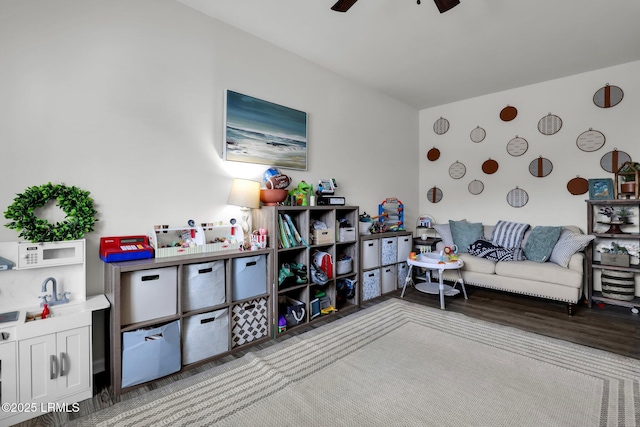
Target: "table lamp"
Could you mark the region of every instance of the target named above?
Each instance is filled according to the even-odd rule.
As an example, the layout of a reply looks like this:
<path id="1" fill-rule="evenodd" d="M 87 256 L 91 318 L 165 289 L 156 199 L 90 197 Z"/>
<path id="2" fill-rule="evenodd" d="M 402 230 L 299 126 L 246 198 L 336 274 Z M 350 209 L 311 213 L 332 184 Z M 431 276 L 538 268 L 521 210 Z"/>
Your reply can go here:
<path id="1" fill-rule="evenodd" d="M 240 206 L 242 213 L 241 225 L 244 235 L 244 245 L 248 248 L 250 244 L 250 236 L 251 232 L 250 221 L 250 209 L 260 208 L 260 182 L 251 180 L 235 178 L 232 183 L 227 202 L 230 205 Z"/>

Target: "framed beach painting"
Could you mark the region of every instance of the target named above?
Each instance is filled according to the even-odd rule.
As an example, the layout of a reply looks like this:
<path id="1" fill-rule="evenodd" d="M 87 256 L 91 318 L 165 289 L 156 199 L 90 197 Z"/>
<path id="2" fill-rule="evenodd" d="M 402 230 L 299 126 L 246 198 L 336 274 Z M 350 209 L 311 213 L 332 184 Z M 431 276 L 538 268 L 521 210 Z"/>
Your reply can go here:
<path id="1" fill-rule="evenodd" d="M 603 200 L 614 199 L 614 187 L 613 180 L 609 178 L 601 178 L 597 179 L 588 179 L 589 193 L 589 199 L 594 200 Z"/>
<path id="2" fill-rule="evenodd" d="M 227 89 L 225 99 L 225 120 L 224 159 L 228 161 L 234 161 L 267 165 L 282 168 L 301 170 L 307 170 L 307 113 L 229 90 Z"/>

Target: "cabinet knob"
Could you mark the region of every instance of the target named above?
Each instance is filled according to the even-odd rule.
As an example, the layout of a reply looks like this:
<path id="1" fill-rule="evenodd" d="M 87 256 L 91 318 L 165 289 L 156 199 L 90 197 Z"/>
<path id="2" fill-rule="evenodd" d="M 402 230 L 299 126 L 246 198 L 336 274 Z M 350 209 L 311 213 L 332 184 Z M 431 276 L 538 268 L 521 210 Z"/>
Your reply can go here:
<path id="1" fill-rule="evenodd" d="M 5 341 L 9 339 L 10 335 L 8 332 L 1 332 L 0 335 L 0 341 Z"/>

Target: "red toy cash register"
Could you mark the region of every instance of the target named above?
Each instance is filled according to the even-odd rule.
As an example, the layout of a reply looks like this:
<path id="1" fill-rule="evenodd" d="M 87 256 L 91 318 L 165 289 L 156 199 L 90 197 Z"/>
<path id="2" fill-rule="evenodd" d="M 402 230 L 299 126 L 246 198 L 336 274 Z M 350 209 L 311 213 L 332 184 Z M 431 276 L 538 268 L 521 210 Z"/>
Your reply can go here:
<path id="1" fill-rule="evenodd" d="M 131 260 L 152 258 L 154 254 L 153 249 L 149 244 L 147 236 L 141 235 L 137 236 L 102 237 L 100 240 L 100 258 L 105 262 L 114 262 Z"/>

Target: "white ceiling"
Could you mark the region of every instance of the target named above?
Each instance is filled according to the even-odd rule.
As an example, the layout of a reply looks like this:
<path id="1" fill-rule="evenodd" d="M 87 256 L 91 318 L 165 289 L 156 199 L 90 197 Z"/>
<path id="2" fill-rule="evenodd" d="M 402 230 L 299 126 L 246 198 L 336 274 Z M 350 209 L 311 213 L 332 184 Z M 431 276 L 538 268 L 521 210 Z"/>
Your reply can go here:
<path id="1" fill-rule="evenodd" d="M 415 0 L 359 0 L 346 14 L 330 10 L 336 0 L 177 0 L 182 3 L 283 48 L 348 78 L 375 89 L 418 109 L 422 109 L 615 65 L 640 60 L 640 0 L 464 0 L 450 11 L 440 14 L 432 0 L 423 0 L 419 6 Z"/>

